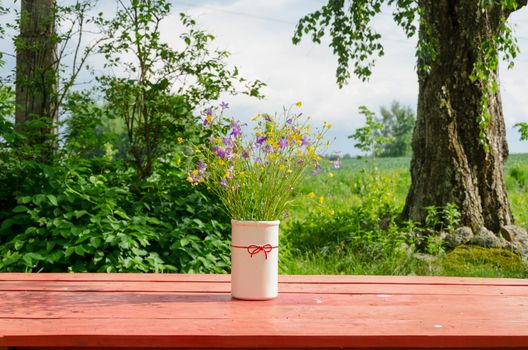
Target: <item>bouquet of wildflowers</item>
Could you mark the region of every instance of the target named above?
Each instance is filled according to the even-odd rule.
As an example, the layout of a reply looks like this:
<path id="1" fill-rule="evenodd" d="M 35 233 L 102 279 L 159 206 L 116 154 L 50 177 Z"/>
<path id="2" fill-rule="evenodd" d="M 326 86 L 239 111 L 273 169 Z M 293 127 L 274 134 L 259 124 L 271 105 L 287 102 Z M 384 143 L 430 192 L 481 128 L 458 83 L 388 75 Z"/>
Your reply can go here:
<path id="1" fill-rule="evenodd" d="M 237 220 L 260 221 L 279 220 L 288 204 L 293 189 L 303 176 L 310 172 L 318 172 L 320 159 L 319 153 L 329 144 L 323 141 L 324 133 L 332 126 L 325 122 L 323 128 L 318 130 L 311 130 L 310 125 L 301 121 L 301 114 L 292 114 L 290 110 L 285 110 L 281 116 L 264 114 L 260 114 L 252 120 L 256 124 L 251 133 L 246 135 L 247 126 L 234 119 L 229 121 L 228 127 L 217 129 L 225 132 L 209 137 L 209 144 L 202 145 L 196 149 L 196 159 L 195 167 L 188 175 L 187 180 L 193 185 L 203 185 L 217 194 L 231 218 Z M 205 128 L 211 128 L 222 124 L 226 119 L 221 116 L 215 118 L 211 109 L 209 109 L 203 123 Z"/>

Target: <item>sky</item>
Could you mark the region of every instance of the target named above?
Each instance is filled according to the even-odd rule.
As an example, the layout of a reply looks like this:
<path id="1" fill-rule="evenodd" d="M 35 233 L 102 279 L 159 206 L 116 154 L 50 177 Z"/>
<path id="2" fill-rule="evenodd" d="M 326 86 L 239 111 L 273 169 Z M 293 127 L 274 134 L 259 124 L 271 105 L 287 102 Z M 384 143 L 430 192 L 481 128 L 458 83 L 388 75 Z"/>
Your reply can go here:
<path id="1" fill-rule="evenodd" d="M 321 0 L 172 0 L 173 10 L 170 16 L 161 25 L 161 35 L 163 40 L 176 47 L 181 45 L 178 37 L 181 32 L 178 13 L 183 11 L 196 19 L 200 28 L 217 36 L 213 46 L 230 51 L 229 63 L 238 67 L 242 75 L 250 79 L 259 79 L 267 84 L 263 91 L 266 99 L 260 100 L 244 96 L 223 96 L 224 100 L 230 104 L 229 116 L 246 121 L 258 113 L 275 113 L 302 100 L 302 114 L 310 117 L 316 126 L 328 120 L 333 126 L 327 136 L 334 140 L 330 150 L 355 155 L 360 153 L 355 149 L 353 140 L 346 138 L 365 123 L 364 118 L 358 112 L 358 106 L 365 105 L 378 114 L 381 106 L 388 106 L 395 100 L 416 110 L 418 90 L 414 56 L 416 40 L 406 38 L 402 30 L 394 24 L 389 7 L 376 17 L 374 25 L 381 35 L 386 55 L 377 60 L 372 76 L 367 83 L 354 78 L 341 90 L 337 86 L 335 77 L 336 61 L 325 39 L 321 45 L 313 44 L 307 36 L 300 45 L 294 46 L 291 40 L 297 20 L 320 7 L 327 1 Z M 528 152 L 528 142 L 521 142 L 519 132 L 512 126 L 520 121 L 528 122 L 528 101 L 525 97 L 528 89 L 528 7 L 513 14 L 510 20 L 514 25 L 521 51 L 512 70 L 507 70 L 504 64 L 500 67 L 502 99 L 510 153 Z M 98 10 L 110 11 L 114 8 L 113 1 L 100 0 Z M 9 43 L 4 40 L 0 45 L 2 51 L 9 51 Z M 95 57 L 90 63 L 96 66 L 102 62 L 96 62 L 102 58 Z"/>

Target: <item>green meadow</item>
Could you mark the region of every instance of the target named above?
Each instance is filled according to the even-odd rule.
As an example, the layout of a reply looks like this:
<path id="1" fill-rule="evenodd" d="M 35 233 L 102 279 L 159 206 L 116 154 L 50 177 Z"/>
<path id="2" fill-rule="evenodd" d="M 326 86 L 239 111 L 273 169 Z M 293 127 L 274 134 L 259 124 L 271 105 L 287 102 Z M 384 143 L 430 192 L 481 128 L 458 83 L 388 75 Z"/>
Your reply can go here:
<path id="1" fill-rule="evenodd" d="M 460 246 L 453 250 L 448 250 L 437 236 L 424 234 L 428 229 L 415 223 L 401 220 L 400 215 L 410 183 L 409 158 L 390 158 L 368 159 L 343 159 L 340 169 L 333 169 L 330 162 L 318 176 L 308 177 L 296 191 L 294 204 L 282 227 L 282 273 L 293 274 L 373 274 L 396 275 L 442 275 L 500 277 L 528 277 L 528 270 L 520 258 L 505 249 L 485 249 L 474 246 Z M 528 154 L 512 154 L 505 167 L 506 185 L 517 225 L 528 228 Z M 445 230 L 454 229 L 455 222 Z"/>

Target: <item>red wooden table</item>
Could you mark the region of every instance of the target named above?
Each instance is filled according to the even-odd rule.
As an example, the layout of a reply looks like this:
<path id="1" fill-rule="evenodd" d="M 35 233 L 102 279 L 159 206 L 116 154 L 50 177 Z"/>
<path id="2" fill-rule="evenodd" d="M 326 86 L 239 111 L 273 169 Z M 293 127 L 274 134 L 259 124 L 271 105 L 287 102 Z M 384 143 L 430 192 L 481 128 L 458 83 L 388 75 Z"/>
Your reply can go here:
<path id="1" fill-rule="evenodd" d="M 0 274 L 0 349 L 45 349 L 54 347 L 129 348 L 196 348 L 200 347 L 251 348 L 528 348 L 528 280 L 506 279 L 480 279 L 433 277 L 321 276 L 280 276 L 280 296 L 276 300 L 255 302 L 232 300 L 229 293 L 229 275 L 111 274 L 11 274 Z"/>

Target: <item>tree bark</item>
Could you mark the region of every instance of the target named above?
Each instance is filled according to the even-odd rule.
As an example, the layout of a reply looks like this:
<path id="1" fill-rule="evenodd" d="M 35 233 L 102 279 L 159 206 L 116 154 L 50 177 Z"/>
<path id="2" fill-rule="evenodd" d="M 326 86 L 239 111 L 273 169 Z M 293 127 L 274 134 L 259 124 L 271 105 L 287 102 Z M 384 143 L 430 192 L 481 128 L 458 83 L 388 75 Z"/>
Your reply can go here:
<path id="1" fill-rule="evenodd" d="M 56 99 L 58 78 L 57 41 L 55 33 L 55 18 L 56 0 L 21 0 L 20 34 L 16 40 L 16 107 L 15 116 L 16 128 L 26 136 L 26 144 L 35 145 L 42 145 L 43 153 L 49 153 L 55 145 L 54 136 L 57 131 L 57 114 L 54 105 Z"/>
<path id="2" fill-rule="evenodd" d="M 479 9 L 479 1 L 471 0 L 424 0 L 419 3 L 422 8 L 420 34 L 422 40 L 426 35 L 434 40 L 437 53 L 437 59 L 417 62 L 419 67 L 426 62 L 430 67 L 429 72 L 419 71 L 419 93 L 416 124 L 412 143 L 413 155 L 411 166 L 412 184 L 406 200 L 403 216 L 410 219 L 424 222 L 426 215 L 426 206 L 444 206 L 449 203 L 457 204 L 462 216 L 462 223 L 476 230 L 483 226 L 497 233 L 501 225 L 513 224 L 513 219 L 505 187 L 503 167 L 508 155 L 501 101 L 500 90 L 488 96 L 490 117 L 486 130 L 489 152 L 485 151 L 479 137 L 480 129 L 477 120 L 482 111 L 480 101 L 482 94 L 486 92 L 480 82 L 472 83 L 469 78 L 479 54 L 481 43 L 499 32 L 500 9 L 496 8 L 483 12 Z M 498 82 L 498 70 L 494 76 Z"/>

